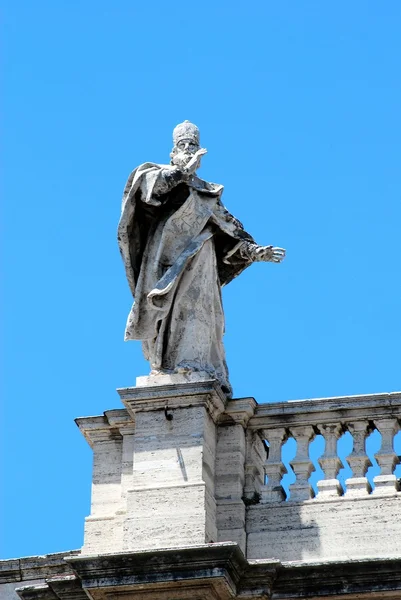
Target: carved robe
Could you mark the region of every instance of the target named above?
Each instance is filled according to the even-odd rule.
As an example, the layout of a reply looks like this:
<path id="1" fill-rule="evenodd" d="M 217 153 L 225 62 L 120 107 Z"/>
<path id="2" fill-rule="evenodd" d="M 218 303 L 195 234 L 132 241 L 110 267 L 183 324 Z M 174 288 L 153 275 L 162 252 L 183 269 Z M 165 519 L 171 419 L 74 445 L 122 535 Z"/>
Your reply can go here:
<path id="1" fill-rule="evenodd" d="M 220 287 L 228 283 L 250 264 L 250 260 L 242 256 L 239 250 L 245 240 L 253 242 L 252 237 L 244 231 L 241 223 L 226 210 L 220 201 L 223 186 L 205 182 L 194 175 L 189 181 L 176 183 L 173 178 L 178 169 L 167 165 L 145 163 L 132 172 L 124 190 L 121 217 L 118 230 L 118 238 L 129 284 L 135 300 L 127 320 L 125 340 L 142 340 L 144 355 L 150 361 L 152 369 L 164 372 L 204 371 L 219 380 L 228 393 L 230 388 L 223 344 L 224 322 Z"/>

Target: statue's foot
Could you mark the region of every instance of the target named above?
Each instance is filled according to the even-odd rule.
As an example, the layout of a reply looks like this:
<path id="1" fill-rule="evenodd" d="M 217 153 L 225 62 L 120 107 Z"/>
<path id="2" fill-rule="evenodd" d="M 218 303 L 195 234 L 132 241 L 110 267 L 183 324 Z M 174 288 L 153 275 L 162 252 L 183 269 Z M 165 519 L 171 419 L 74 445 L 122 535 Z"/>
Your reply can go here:
<path id="1" fill-rule="evenodd" d="M 178 367 L 176 370 L 177 373 L 182 374 L 189 374 L 193 372 L 193 369 L 186 367 Z"/>

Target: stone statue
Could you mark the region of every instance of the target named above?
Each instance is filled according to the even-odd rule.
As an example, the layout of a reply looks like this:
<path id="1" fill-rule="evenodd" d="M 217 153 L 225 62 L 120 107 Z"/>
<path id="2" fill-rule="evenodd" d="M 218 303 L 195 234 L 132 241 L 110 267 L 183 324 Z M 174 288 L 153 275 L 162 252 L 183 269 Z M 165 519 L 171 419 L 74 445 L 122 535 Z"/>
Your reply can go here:
<path id="1" fill-rule="evenodd" d="M 123 193 L 122 212 L 118 230 L 118 239 L 129 285 L 135 300 L 127 321 L 125 340 L 142 340 L 144 356 L 151 362 L 152 374 L 171 373 L 205 372 L 219 381 L 227 394 L 231 393 L 223 345 L 224 319 L 220 287 L 231 281 L 254 261 L 280 263 L 285 255 L 285 249 L 257 245 L 241 224 L 224 206 L 221 200 L 223 186 L 207 182 L 199 178 L 196 172 L 207 150 L 200 147 L 199 129 L 187 120 L 174 129 L 170 166 L 144 162 L 130 174 Z"/>

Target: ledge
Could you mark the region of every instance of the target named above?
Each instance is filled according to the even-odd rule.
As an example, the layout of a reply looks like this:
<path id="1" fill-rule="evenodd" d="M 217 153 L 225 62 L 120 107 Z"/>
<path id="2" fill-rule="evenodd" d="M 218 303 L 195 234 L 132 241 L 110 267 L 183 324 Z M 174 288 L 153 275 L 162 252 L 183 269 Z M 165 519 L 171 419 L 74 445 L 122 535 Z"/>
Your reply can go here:
<path id="1" fill-rule="evenodd" d="M 273 598 L 306 598 L 345 595 L 349 598 L 355 594 L 360 599 L 365 597 L 376 598 L 376 593 L 382 598 L 387 596 L 393 600 L 401 598 L 401 555 L 391 558 L 381 559 L 373 558 L 358 560 L 330 561 L 307 563 L 283 563 L 280 568 L 274 588 Z"/>
<path id="2" fill-rule="evenodd" d="M 269 429 L 294 425 L 300 425 L 321 424 L 348 421 L 364 421 L 390 417 L 399 418 L 401 413 L 401 392 L 388 393 L 315 399 L 298 400 L 258 405 L 254 416 L 250 419 L 248 427 L 255 429 Z"/>
<path id="3" fill-rule="evenodd" d="M 66 557 L 67 562 L 82 581 L 84 587 L 89 588 L 99 585 L 99 579 L 105 587 L 115 584 L 117 578 L 121 585 L 144 583 L 153 583 L 162 580 L 175 580 L 178 576 L 183 579 L 215 576 L 220 570 L 229 569 L 231 579 L 237 583 L 246 567 L 247 562 L 237 544 L 229 542 L 192 546 L 134 552 L 128 552 L 85 556 L 85 555 Z"/>
<path id="4" fill-rule="evenodd" d="M 94 442 L 121 439 L 122 437 L 120 429 L 129 425 L 133 426 L 134 422 L 126 409 L 115 409 L 107 411 L 102 415 L 98 416 L 80 417 L 75 419 L 75 422 L 78 427 L 90 446 L 93 447 Z"/>
<path id="5" fill-rule="evenodd" d="M 382 598 L 401 599 L 401 556 L 395 556 L 384 559 L 370 558 L 359 560 L 347 560 L 281 563 L 277 560 L 246 560 L 237 545 L 233 543 L 221 543 L 170 549 L 89 556 L 65 555 L 65 561 L 75 573 L 55 576 L 38 585 L 18 588 L 18 594 L 24 600 L 87 600 L 88 597 L 93 600 L 115 597 L 119 594 L 128 594 L 131 599 L 149 597 L 159 600 L 166 600 L 172 597 L 228 600 L 232 598 L 244 599 L 257 598 L 278 600 L 288 598 L 325 598 L 336 597 L 365 599 Z"/>
<path id="6" fill-rule="evenodd" d="M 64 559 L 68 557 L 76 556 L 80 554 L 80 550 L 72 550 L 72 551 L 43 555 L 19 558 L 20 559 L 8 559 L 0 561 L 0 585 L 8 583 L 47 578 L 53 575 L 70 574 L 72 573 L 71 569 Z"/>
<path id="7" fill-rule="evenodd" d="M 183 381 L 179 383 L 171 383 L 155 385 L 139 386 L 127 388 L 122 388 L 117 390 L 123 403 L 132 417 L 135 418 L 135 413 L 139 411 L 144 412 L 159 410 L 164 410 L 167 404 L 169 409 L 194 407 L 197 406 L 205 406 L 214 420 L 216 420 L 220 414 L 224 412 L 228 399 L 217 380 L 207 379 L 195 381 Z"/>

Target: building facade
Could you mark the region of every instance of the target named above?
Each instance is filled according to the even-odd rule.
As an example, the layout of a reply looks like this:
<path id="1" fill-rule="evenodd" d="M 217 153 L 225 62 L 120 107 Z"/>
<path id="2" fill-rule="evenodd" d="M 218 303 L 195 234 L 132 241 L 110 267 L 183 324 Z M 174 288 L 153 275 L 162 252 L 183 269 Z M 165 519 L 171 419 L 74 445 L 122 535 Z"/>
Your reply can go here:
<path id="1" fill-rule="evenodd" d="M 342 596 L 346 598 L 401 598 L 401 490 L 394 471 L 400 460 L 393 447 L 401 422 L 401 393 L 294 401 L 260 405 L 252 398 L 228 399 L 216 381 L 198 376 L 167 375 L 138 378 L 136 387 L 119 390 L 124 409 L 106 411 L 102 416 L 77 419 L 77 424 L 94 452 L 91 514 L 86 518 L 83 549 L 65 553 L 0 562 L 0 597 L 5 600 L 113 600 L 244 599 L 319 598 Z M 375 457 L 380 470 L 371 487 L 366 475 L 370 462 L 366 452 L 366 439 L 375 429 L 381 433 L 381 445 Z M 353 473 L 342 486 L 337 476 L 341 467 L 336 444 L 343 435 L 353 436 L 353 450 L 346 459 Z M 319 461 L 322 477 L 313 490 L 309 481 L 313 466 L 309 453 L 310 442 L 319 434 L 325 439 L 325 450 Z M 290 438 L 295 438 L 297 451 L 291 464 L 295 480 L 285 492 L 282 486 L 283 473 L 282 446 Z"/>

